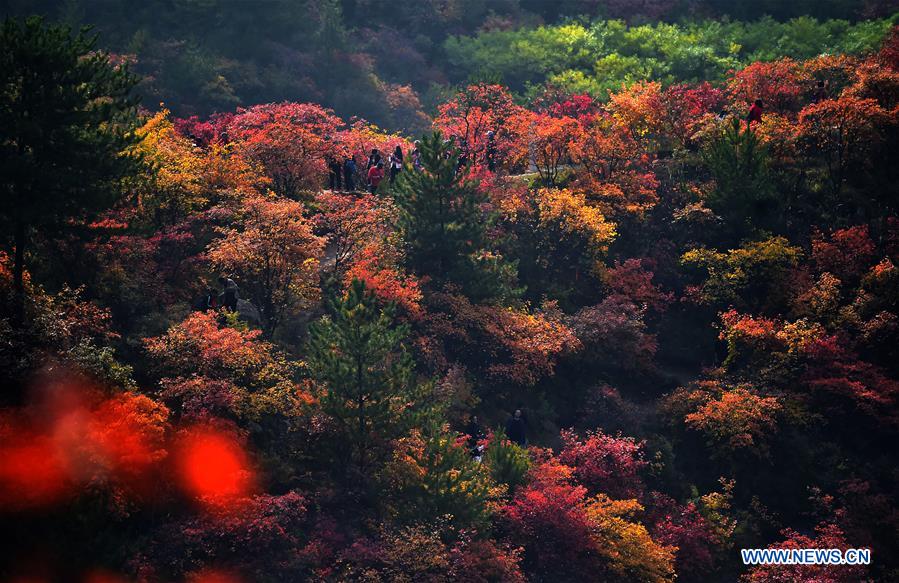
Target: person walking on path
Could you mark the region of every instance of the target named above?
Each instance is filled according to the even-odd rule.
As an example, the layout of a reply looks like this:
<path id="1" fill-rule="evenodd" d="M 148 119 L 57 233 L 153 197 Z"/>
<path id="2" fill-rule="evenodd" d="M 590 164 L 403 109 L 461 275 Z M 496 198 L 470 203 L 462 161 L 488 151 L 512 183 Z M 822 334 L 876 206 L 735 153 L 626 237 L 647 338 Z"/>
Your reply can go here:
<path id="1" fill-rule="evenodd" d="M 381 163 L 381 155 L 379 149 L 373 148 L 368 159 L 366 168 L 366 172 Z"/>
<path id="2" fill-rule="evenodd" d="M 373 195 L 376 192 L 379 185 L 384 176 L 383 163 L 379 161 L 376 166 L 371 167 L 368 172 L 368 180 L 370 191 Z"/>
<path id="3" fill-rule="evenodd" d="M 747 124 L 751 126 L 752 122 L 760 122 L 762 118 L 762 114 L 764 109 L 763 103 L 761 99 L 756 99 L 754 103 L 750 108 L 747 117 Z"/>
<path id="4" fill-rule="evenodd" d="M 416 140 L 413 145 L 414 145 L 414 149 L 411 151 L 410 155 L 412 162 L 412 166 L 415 171 L 422 171 L 422 164 L 420 146 L 420 141 Z"/>
<path id="5" fill-rule="evenodd" d="M 343 163 L 344 182 L 345 188 L 347 192 L 355 192 L 355 184 L 356 164 L 355 160 L 351 155 L 347 155 Z"/>
<path id="6" fill-rule="evenodd" d="M 235 313 L 238 309 L 239 289 L 233 279 L 224 276 L 220 276 L 218 281 L 222 286 L 223 290 L 219 297 L 220 301 L 219 304 L 226 309 Z"/>
<path id="7" fill-rule="evenodd" d="M 403 153 L 401 148 L 398 144 L 390 158 L 390 182 L 393 183 L 403 166 Z"/>
<path id="8" fill-rule="evenodd" d="M 342 169 L 340 163 L 336 157 L 330 154 L 327 159 L 327 164 L 329 172 L 329 187 L 331 191 L 336 192 L 340 191 L 341 185 Z"/>
<path id="9" fill-rule="evenodd" d="M 506 436 L 514 443 L 522 447 L 526 447 L 527 443 L 527 423 L 520 408 L 517 408 L 512 416 L 506 421 Z"/>

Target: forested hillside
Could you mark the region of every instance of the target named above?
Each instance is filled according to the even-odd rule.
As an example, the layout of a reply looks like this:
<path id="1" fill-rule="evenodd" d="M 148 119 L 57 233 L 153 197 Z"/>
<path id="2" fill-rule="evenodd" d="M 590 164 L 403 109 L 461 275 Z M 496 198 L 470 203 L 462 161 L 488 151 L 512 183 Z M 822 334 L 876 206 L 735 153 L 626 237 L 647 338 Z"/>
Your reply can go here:
<path id="1" fill-rule="evenodd" d="M 730 3 L 646 1 L 629 13 L 622 2 L 430 2 L 386 7 L 363 2 L 259 3 L 174 0 L 129 6 L 115 2 L 37 3 L 60 22 L 95 21 L 101 38 L 38 17 L 6 19 L 0 32 L 0 379 L 0 526 L 8 538 L 0 554 L 0 581 L 251 583 L 288 581 L 853 583 L 899 579 L 899 164 L 899 30 L 884 5 L 849 2 L 754 4 L 781 19 L 730 20 Z M 871 549 L 870 564 L 745 566 L 740 549 Z"/>
<path id="2" fill-rule="evenodd" d="M 161 102 L 178 116 L 201 115 L 282 100 L 319 103 L 345 118 L 360 117 L 389 130 L 418 135 L 428 129 L 436 107 L 462 85 L 485 81 L 508 85 L 522 104 L 551 85 L 606 101 L 609 91 L 638 80 L 657 80 L 667 83 L 723 80 L 728 71 L 759 60 L 804 59 L 823 54 L 861 54 L 878 47 L 899 10 L 896 0 L 845 0 L 733 2 L 729 0 L 424 0 L 391 5 L 367 0 L 265 0 L 264 7 L 249 10 L 245 2 L 229 0 L 147 0 L 139 3 L 116 0 L 0 0 L 0 14 L 21 16 L 40 14 L 75 27 L 88 24 L 101 34 L 100 47 L 131 63 L 143 79 L 136 92 L 152 110 Z"/>

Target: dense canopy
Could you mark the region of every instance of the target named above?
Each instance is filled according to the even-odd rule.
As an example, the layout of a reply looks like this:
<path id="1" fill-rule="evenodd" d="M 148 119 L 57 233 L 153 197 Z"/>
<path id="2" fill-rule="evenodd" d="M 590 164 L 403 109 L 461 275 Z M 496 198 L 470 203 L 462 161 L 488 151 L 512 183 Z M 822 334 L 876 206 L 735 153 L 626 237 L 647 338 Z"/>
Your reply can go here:
<path id="1" fill-rule="evenodd" d="M 894 445 L 899 435 L 899 38 L 898 18 L 879 2 L 753 3 L 755 11 L 723 1 L 428 1 L 385 6 L 365 0 L 248 3 L 189 0 L 140 3 L 9 2 L 1 34 L 0 153 L 0 378 L 0 528 L 9 535 L 0 552 L 0 579 L 13 581 L 158 582 L 393 581 L 826 582 L 891 581 L 899 570 L 899 461 Z M 739 549 L 871 549 L 870 565 L 744 565 Z M 100 39 L 58 23 L 97 22 Z"/>

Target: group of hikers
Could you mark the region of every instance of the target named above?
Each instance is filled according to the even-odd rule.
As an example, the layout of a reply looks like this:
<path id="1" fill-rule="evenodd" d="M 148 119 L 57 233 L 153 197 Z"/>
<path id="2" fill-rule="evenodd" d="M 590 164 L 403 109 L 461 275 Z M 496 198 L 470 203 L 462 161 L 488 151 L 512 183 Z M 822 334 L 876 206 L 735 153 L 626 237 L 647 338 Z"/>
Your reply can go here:
<path id="1" fill-rule="evenodd" d="M 507 420 L 505 426 L 505 437 L 511 442 L 521 447 L 527 447 L 528 443 L 527 436 L 527 421 L 520 406 L 514 412 Z M 477 415 L 471 415 L 463 433 L 467 434 L 466 446 L 470 454 L 475 460 L 480 461 L 484 450 L 483 442 L 485 435 L 482 429 Z"/>
<path id="2" fill-rule="evenodd" d="M 374 195 L 386 175 L 392 184 L 403 169 L 405 157 L 401 146 L 397 145 L 392 153 L 387 156 L 386 164 L 381 152 L 378 148 L 373 148 L 369 154 L 363 174 L 366 189 Z M 337 156 L 329 155 L 326 160 L 329 173 L 328 186 L 331 191 L 355 192 L 358 167 L 354 156 L 347 152 L 341 161 Z M 473 153 L 469 147 L 467 140 L 463 138 L 458 140 L 454 135 L 444 141 L 444 145 L 455 146 L 447 148 L 447 158 L 455 151 L 458 155 L 456 172 L 461 171 L 468 163 Z M 489 171 L 496 171 L 497 149 L 494 130 L 485 133 L 486 139 L 483 152 L 483 161 Z M 763 99 L 755 99 L 748 111 L 746 122 L 750 125 L 761 121 L 764 110 Z M 420 141 L 416 140 L 413 144 L 413 148 L 409 153 L 413 170 L 420 171 L 422 167 Z M 817 81 L 812 102 L 817 102 L 827 98 L 827 87 L 824 81 Z M 722 111 L 720 115 L 724 118 L 726 114 Z"/>
<path id="3" fill-rule="evenodd" d="M 404 167 L 405 156 L 401 146 L 397 145 L 385 160 L 379 148 L 373 148 L 369 154 L 363 174 L 365 185 L 369 192 L 375 193 L 386 176 L 391 184 L 395 181 Z M 332 154 L 326 158 L 329 176 L 328 186 L 331 191 L 355 192 L 358 167 L 355 156 L 345 151 L 342 162 L 339 157 Z M 463 137 L 455 148 L 447 148 L 447 158 L 455 151 L 458 156 L 456 172 L 460 171 L 468 164 L 471 154 L 467 141 Z M 484 160 L 489 170 L 494 172 L 496 164 L 496 155 L 495 132 L 491 130 L 486 133 L 486 140 Z M 412 170 L 422 171 L 422 163 L 420 141 L 416 140 L 409 154 Z M 443 142 L 451 147 L 456 142 L 455 137 L 451 137 Z"/>
<path id="4" fill-rule="evenodd" d="M 194 302 L 193 310 L 205 312 L 218 310 L 220 307 L 231 312 L 237 312 L 239 301 L 239 288 L 235 281 L 231 278 L 223 275 L 217 279 L 222 288 L 220 292 L 210 286 L 199 299 Z"/>
<path id="5" fill-rule="evenodd" d="M 389 182 L 394 182 L 403 168 L 404 156 L 401 146 L 397 145 L 392 153 L 387 156 L 386 161 L 387 170 L 385 173 L 385 160 L 378 148 L 373 148 L 369 155 L 363 175 L 367 189 L 373 194 L 379 187 L 385 176 L 389 176 Z M 326 160 L 329 173 L 329 188 L 333 191 L 343 191 L 352 192 L 356 191 L 356 176 L 358 169 L 355 157 L 347 152 L 343 158 L 342 162 L 335 156 L 331 155 Z M 414 149 L 410 152 L 413 168 L 420 171 L 421 165 L 419 144 L 417 140 L 414 144 Z"/>

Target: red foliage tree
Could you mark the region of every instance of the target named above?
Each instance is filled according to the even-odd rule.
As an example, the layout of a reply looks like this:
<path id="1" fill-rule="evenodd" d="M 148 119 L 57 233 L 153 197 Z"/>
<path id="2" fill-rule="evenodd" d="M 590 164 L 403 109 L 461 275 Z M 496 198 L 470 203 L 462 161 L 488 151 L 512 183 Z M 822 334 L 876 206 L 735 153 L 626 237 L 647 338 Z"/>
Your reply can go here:
<path id="1" fill-rule="evenodd" d="M 458 93 L 454 98 L 438 107 L 439 114 L 433 122 L 446 138 L 454 137 L 460 141 L 464 140 L 471 161 L 482 161 L 487 145 L 487 131 L 494 131 L 498 162 L 514 163 L 518 160 L 511 155 L 521 150 L 519 133 L 512 131 L 507 122 L 516 114 L 522 113 L 524 109 L 515 104 L 511 95 L 506 88 L 496 84 L 480 83 L 470 85 Z"/>
<path id="2" fill-rule="evenodd" d="M 619 295 L 606 298 L 600 304 L 582 309 L 569 319 L 575 333 L 585 348 L 585 354 L 609 366 L 629 370 L 636 370 L 650 368 L 657 348 L 656 336 L 648 332 L 644 319 L 645 308 L 640 307 L 627 298 Z"/>
<path id="3" fill-rule="evenodd" d="M 851 168 L 864 168 L 877 159 L 878 148 L 883 140 L 882 129 L 888 121 L 888 114 L 875 99 L 844 95 L 837 99 L 829 99 L 806 106 L 799 114 L 799 133 L 810 154 L 823 157 L 834 190 L 838 190 L 846 179 Z"/>
<path id="4" fill-rule="evenodd" d="M 679 506 L 672 498 L 654 491 L 650 496 L 651 503 L 648 508 L 649 517 L 652 523 L 651 531 L 654 538 L 661 543 L 676 548 L 676 571 L 680 577 L 692 580 L 701 580 L 714 571 L 716 564 L 716 555 L 724 541 L 709 520 L 704 517 L 694 502 Z"/>
<path id="5" fill-rule="evenodd" d="M 660 285 L 653 283 L 654 274 L 649 268 L 652 264 L 652 260 L 632 258 L 620 263 L 616 260 L 613 267 L 607 269 L 603 276 L 603 280 L 613 295 L 622 296 L 637 305 L 642 306 L 657 312 L 662 312 L 673 299 L 673 293 L 663 291 Z"/>
<path id="6" fill-rule="evenodd" d="M 600 430 L 589 432 L 583 442 L 572 430 L 561 432 L 562 449 L 558 456 L 560 462 L 574 469 L 574 477 L 592 493 L 604 493 L 614 498 L 634 498 L 642 494 L 644 486 L 640 473 L 648 464 L 643 458 L 642 443 L 628 437 L 615 437 L 605 434 Z"/>
<path id="7" fill-rule="evenodd" d="M 693 143 L 695 134 L 702 128 L 704 119 L 707 115 L 718 113 L 724 107 L 726 97 L 723 90 L 713 86 L 706 81 L 695 86 L 687 84 L 676 84 L 664 89 L 663 100 L 668 130 L 681 146 L 687 146 Z"/>
<path id="8" fill-rule="evenodd" d="M 276 193 L 286 196 L 295 196 L 305 189 L 316 189 L 323 181 L 326 173 L 325 156 L 334 149 L 333 139 L 343 122 L 330 111 L 315 104 L 284 103 L 259 105 L 239 110 L 227 127 L 230 137 L 247 157 L 261 164 L 272 181 L 272 185 Z"/>
<path id="9" fill-rule="evenodd" d="M 834 274 L 842 280 L 857 280 L 870 268 L 875 257 L 876 247 L 869 234 L 868 225 L 859 225 L 849 228 L 836 230 L 826 238 L 819 232 L 815 234 L 812 240 L 812 259 L 819 273 L 828 272 Z"/>
<path id="10" fill-rule="evenodd" d="M 798 111 L 802 94 L 809 83 L 808 76 L 799 63 L 788 58 L 770 62 L 755 62 L 738 71 L 732 72 L 728 83 L 728 92 L 736 107 L 741 110 L 746 109 L 757 99 L 762 99 L 766 110 L 789 114 Z"/>
<path id="11" fill-rule="evenodd" d="M 779 583 L 785 581 L 826 581 L 834 583 L 847 583 L 867 580 L 868 570 L 865 565 L 793 565 L 787 566 L 765 565 L 751 568 L 750 572 L 740 579 L 746 583 Z M 814 536 L 804 535 L 790 529 L 782 531 L 785 540 L 767 547 L 774 549 L 838 549 L 845 550 L 853 545 L 845 539 L 843 531 L 836 524 L 822 524 L 816 527 Z"/>

